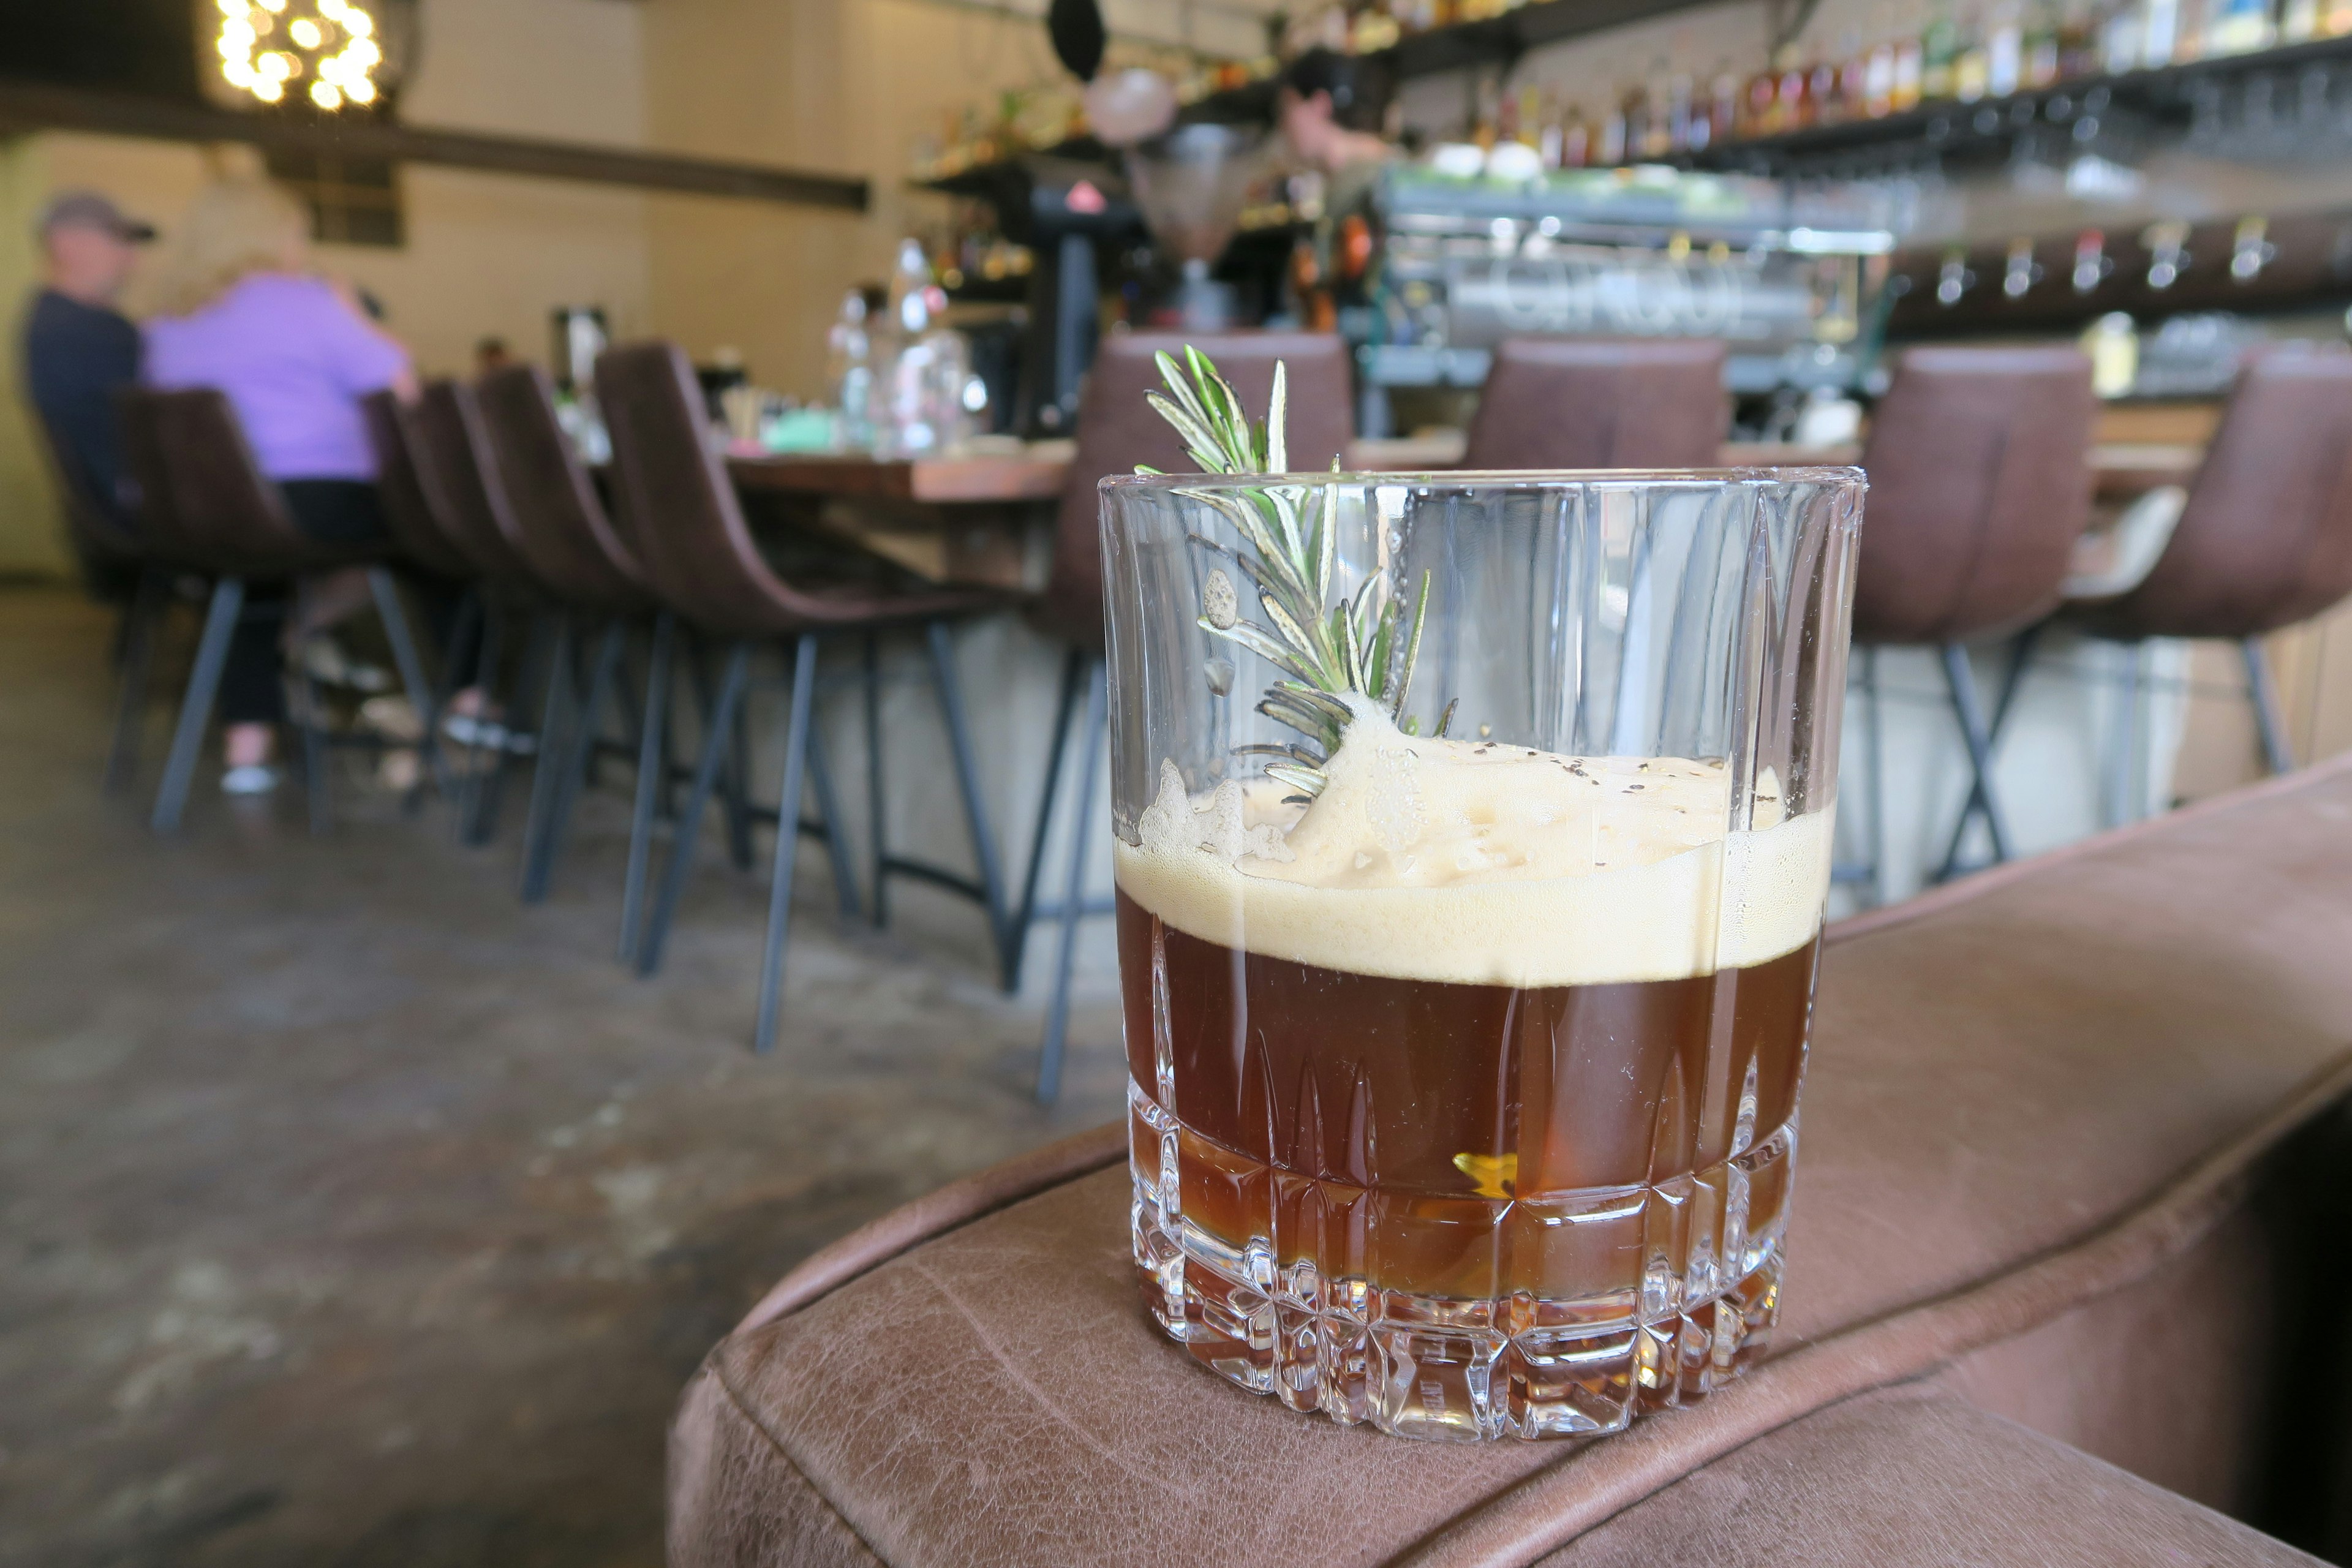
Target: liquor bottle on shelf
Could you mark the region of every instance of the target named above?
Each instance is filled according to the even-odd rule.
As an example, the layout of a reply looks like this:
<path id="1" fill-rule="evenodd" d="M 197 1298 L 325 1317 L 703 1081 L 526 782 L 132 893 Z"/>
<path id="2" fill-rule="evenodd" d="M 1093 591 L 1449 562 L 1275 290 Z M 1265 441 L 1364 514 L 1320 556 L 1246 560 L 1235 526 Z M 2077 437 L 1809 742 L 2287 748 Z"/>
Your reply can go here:
<path id="1" fill-rule="evenodd" d="M 1711 144 L 1719 144 L 1738 136 L 1743 103 L 1741 85 L 1727 59 L 1719 63 L 1713 79 L 1709 108 L 1709 140 Z"/>
<path id="2" fill-rule="evenodd" d="M 1667 133 L 1666 154 L 1677 156 L 1704 146 L 1706 141 L 1704 112 L 1695 112 L 1693 78 L 1688 70 L 1676 67 L 1667 83 Z"/>
<path id="3" fill-rule="evenodd" d="M 2100 32 L 2092 0 L 2069 0 L 2058 22 L 2058 79 L 2064 80 L 2097 74 L 2101 69 Z"/>
<path id="4" fill-rule="evenodd" d="M 2024 32 L 2019 0 L 1997 0 L 1985 42 L 1985 95 L 2005 97 L 2017 92 L 2023 84 L 2022 73 Z"/>
<path id="5" fill-rule="evenodd" d="M 2203 53 L 2210 56 L 2233 55 L 2265 48 L 2275 40 L 2267 0 L 2209 0 Z"/>
<path id="6" fill-rule="evenodd" d="M 2021 68 L 2022 84 L 2030 89 L 2049 88 L 2060 79 L 2062 52 L 2061 37 L 2062 26 L 2054 0 L 2037 0 L 2023 37 Z"/>
<path id="7" fill-rule="evenodd" d="M 1560 166 L 1567 168 L 1584 168 L 1594 161 L 1593 133 L 1591 125 L 1580 107 L 1571 106 L 1561 122 Z"/>
<path id="8" fill-rule="evenodd" d="M 1897 33 L 1894 47 L 1894 69 L 1891 105 L 1892 112 L 1902 113 L 1917 107 L 1925 96 L 1924 68 L 1924 41 L 1918 31 L 1906 26 Z"/>
<path id="9" fill-rule="evenodd" d="M 2321 34 L 2329 37 L 2352 36 L 2352 0 L 2324 0 L 2319 18 Z"/>
<path id="10" fill-rule="evenodd" d="M 2145 18 L 2142 8 L 2135 0 L 2126 0 L 2108 12 L 2100 32 L 2101 66 L 2109 74 L 2121 74 L 2143 67 L 2143 37 Z"/>
<path id="11" fill-rule="evenodd" d="M 1602 119 L 1592 152 L 1592 163 L 1601 167 L 1615 167 L 1626 162 L 1629 126 L 1625 105 L 1622 101 Z"/>
<path id="12" fill-rule="evenodd" d="M 1805 122 L 1809 124 L 1833 124 L 1844 116 L 1841 101 L 1842 74 L 1838 63 L 1832 58 L 1824 58 L 1812 65 L 1806 73 Z"/>
<path id="13" fill-rule="evenodd" d="M 2285 0 L 2281 8 L 2278 31 L 2279 43 L 2290 45 L 2309 41 L 2319 35 L 2321 8 L 2320 0 Z"/>
<path id="14" fill-rule="evenodd" d="M 2144 68 L 2154 68 L 2171 64 L 2181 52 L 2183 36 L 2181 26 L 2181 0 L 2147 0 L 2142 15 L 2140 26 L 2141 63 Z"/>
<path id="15" fill-rule="evenodd" d="M 1950 0 L 1933 0 L 1933 8 L 1920 39 L 1920 91 L 1923 101 L 1938 101 L 1957 97 L 1959 36 Z"/>
<path id="16" fill-rule="evenodd" d="M 1652 121 L 1656 108 L 1650 100 L 1646 84 L 1637 79 L 1626 90 L 1621 108 L 1623 121 L 1622 146 L 1617 163 L 1638 163 L 1648 155 Z"/>
<path id="17" fill-rule="evenodd" d="M 1746 83 L 1736 134 L 1744 139 L 1764 137 L 1775 134 L 1780 131 L 1778 99 L 1778 71 L 1769 61 Z"/>
<path id="18" fill-rule="evenodd" d="M 1984 97 L 1989 89 L 1990 63 L 1986 33 L 1976 13 L 1972 10 L 1962 18 L 1954 59 L 1954 96 L 1964 102 L 1972 102 Z"/>
<path id="19" fill-rule="evenodd" d="M 1869 119 L 1882 119 L 1894 111 L 1895 47 L 1891 24 L 1883 13 L 1879 19 L 1878 37 L 1866 52 L 1864 62 L 1862 100 L 1863 112 Z"/>
<path id="20" fill-rule="evenodd" d="M 1789 45 L 1780 51 L 1777 103 L 1777 125 L 1785 132 L 1801 130 L 1812 123 L 1812 106 L 1809 100 L 1810 72 L 1801 65 L 1795 45 Z"/>

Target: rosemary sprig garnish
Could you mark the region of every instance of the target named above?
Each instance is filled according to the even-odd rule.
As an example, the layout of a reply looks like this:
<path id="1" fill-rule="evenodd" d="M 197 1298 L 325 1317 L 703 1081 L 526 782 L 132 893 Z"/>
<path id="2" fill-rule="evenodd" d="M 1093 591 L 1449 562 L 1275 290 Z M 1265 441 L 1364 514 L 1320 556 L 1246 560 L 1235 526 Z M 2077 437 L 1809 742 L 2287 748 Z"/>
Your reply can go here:
<path id="1" fill-rule="evenodd" d="M 1255 710 L 1306 736 L 1312 745 L 1241 746 L 1240 752 L 1279 757 L 1265 773 L 1310 799 L 1325 786 L 1324 766 L 1357 715 L 1350 695 L 1379 702 L 1408 734 L 1419 727 L 1402 714 L 1412 680 L 1429 598 L 1430 574 L 1424 571 L 1409 618 L 1385 568 L 1365 580 L 1352 598 L 1332 595 L 1339 489 L 1338 458 L 1328 484 L 1255 487 L 1235 491 L 1180 490 L 1215 508 L 1232 521 L 1247 548 L 1235 550 L 1199 533 L 1193 542 L 1232 562 L 1255 589 L 1268 626 L 1241 618 L 1239 595 L 1222 569 L 1211 569 L 1198 625 L 1261 656 L 1289 676 L 1269 687 Z M 1188 345 L 1183 367 L 1164 352 L 1156 356 L 1167 391 L 1146 394 L 1150 405 L 1178 431 L 1192 458 L 1205 472 L 1231 475 L 1286 473 L 1286 374 L 1277 363 L 1265 420 L 1251 422 L 1235 391 L 1202 353 Z"/>

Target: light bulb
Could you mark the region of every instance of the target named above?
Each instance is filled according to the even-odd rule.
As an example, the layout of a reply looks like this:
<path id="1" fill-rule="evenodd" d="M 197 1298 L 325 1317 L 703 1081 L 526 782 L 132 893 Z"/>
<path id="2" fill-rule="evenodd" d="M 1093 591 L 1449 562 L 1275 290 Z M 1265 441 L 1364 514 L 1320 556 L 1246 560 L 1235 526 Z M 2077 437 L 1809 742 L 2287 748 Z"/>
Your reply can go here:
<path id="1" fill-rule="evenodd" d="M 278 80 L 263 76 L 256 80 L 250 89 L 257 98 L 267 102 L 277 102 L 283 97 L 283 88 Z"/>
<path id="2" fill-rule="evenodd" d="M 343 14 L 339 19 L 345 29 L 356 37 L 366 38 L 373 33 L 373 19 L 369 13 L 356 5 L 346 5 L 343 9 Z"/>
<path id="3" fill-rule="evenodd" d="M 257 79 L 249 64 L 241 58 L 225 61 L 223 68 L 223 76 L 227 82 L 237 88 L 251 89 Z"/>
<path id="4" fill-rule="evenodd" d="M 287 0 L 257 0 L 263 8 L 272 13 L 281 13 L 286 9 Z"/>
<path id="5" fill-rule="evenodd" d="M 341 95 L 333 85 L 324 80 L 319 80 L 312 83 L 310 89 L 310 96 L 320 108 L 330 111 L 341 108 Z"/>
<path id="6" fill-rule="evenodd" d="M 332 20 L 339 20 L 344 8 L 342 0 L 320 0 L 316 8 L 320 16 Z"/>
<path id="7" fill-rule="evenodd" d="M 349 64 L 339 56 L 322 56 L 314 63 L 314 73 L 319 79 L 341 86 Z"/>
<path id="8" fill-rule="evenodd" d="M 376 65 L 382 58 L 381 51 L 372 39 L 362 37 L 354 38 L 344 48 L 343 55 L 363 69 Z"/>
<path id="9" fill-rule="evenodd" d="M 259 73 L 269 80 L 281 83 L 294 75 L 297 62 L 281 52 L 272 51 L 261 55 L 256 63 Z"/>
<path id="10" fill-rule="evenodd" d="M 362 77 L 347 83 L 345 90 L 351 100 L 357 104 L 365 105 L 372 103 L 376 96 L 376 90 L 372 82 Z"/>
<path id="11" fill-rule="evenodd" d="M 247 9 L 247 0 L 217 0 L 217 7 L 224 16 L 233 18 L 242 18 Z"/>
<path id="12" fill-rule="evenodd" d="M 323 35 L 317 22 L 310 17 L 304 16 L 296 19 L 289 24 L 289 35 L 295 45 L 307 49 L 316 49 L 323 41 Z"/>
<path id="13" fill-rule="evenodd" d="M 256 40 L 257 34 L 249 24 L 241 19 L 225 23 L 219 37 L 220 48 L 225 55 L 232 51 L 241 54 L 248 52 Z"/>

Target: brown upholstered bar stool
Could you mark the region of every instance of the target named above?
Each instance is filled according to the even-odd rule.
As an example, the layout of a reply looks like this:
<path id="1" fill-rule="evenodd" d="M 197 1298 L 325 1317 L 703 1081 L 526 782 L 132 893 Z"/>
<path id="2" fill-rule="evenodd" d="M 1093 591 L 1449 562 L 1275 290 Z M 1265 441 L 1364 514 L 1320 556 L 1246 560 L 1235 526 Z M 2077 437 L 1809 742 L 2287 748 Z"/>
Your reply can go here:
<path id="1" fill-rule="evenodd" d="M 823 832 L 838 878 L 849 877 L 848 858 L 829 784 L 813 746 L 819 647 L 827 636 L 919 626 L 926 632 L 980 875 L 976 882 L 926 867 L 928 876 L 980 901 L 1001 954 L 1005 939 L 1003 900 L 946 628 L 950 618 L 1002 606 L 998 595 L 958 589 L 908 590 L 860 582 L 822 585 L 784 580 L 766 563 L 751 535 L 729 475 L 709 447 L 703 399 L 686 355 L 673 343 L 658 342 L 611 350 L 598 359 L 595 381 L 611 435 L 621 510 L 635 520 L 635 537 L 649 584 L 680 616 L 730 647 L 663 880 L 636 949 L 640 973 L 654 972 L 693 859 L 699 823 L 725 762 L 745 747 L 738 724 L 755 646 L 779 643 L 788 649 L 790 689 L 768 929 L 753 1046 L 767 1052 L 775 1039 L 799 829 Z M 817 786 L 821 823 L 805 824 L 799 814 L 804 780 Z M 876 877 L 910 864 L 885 857 Z"/>
<path id="2" fill-rule="evenodd" d="M 1993 784 L 1992 740 L 2004 711 L 1987 716 L 1964 645 L 2027 626 L 2055 607 L 2073 547 L 2087 519 L 2091 478 L 2086 457 L 2096 407 L 2088 360 L 2073 347 L 1930 348 L 1905 350 L 1873 418 L 1863 459 L 1872 487 L 1857 574 L 1853 637 L 1864 652 L 1864 685 L 1872 705 L 1873 752 L 1878 725 L 1875 648 L 1889 645 L 1935 646 L 1969 760 L 1972 784 L 1939 878 L 1955 874 L 1961 840 L 1972 816 L 1984 822 L 1996 862 L 2010 858 L 2012 844 Z M 1882 831 L 1883 784 L 1874 759 L 1872 833 Z M 2002 694 L 2003 711 L 2016 687 L 2012 679 Z"/>
<path id="3" fill-rule="evenodd" d="M 519 366 L 484 377 L 477 388 L 480 415 L 509 507 L 536 573 L 593 637 L 595 649 L 583 695 L 572 701 L 570 661 L 557 659 L 535 795 L 523 889 L 526 902 L 543 899 L 571 814 L 594 758 L 605 707 L 628 693 L 623 665 L 632 627 L 646 627 L 651 641 L 646 686 L 638 713 L 637 778 L 621 925 L 620 957 L 630 959 L 640 916 L 656 806 L 667 779 L 668 704 L 677 627 L 675 615 L 657 602 L 620 518 L 608 509 L 559 422 L 551 382 L 537 366 Z M 845 909 L 855 914 L 856 886 L 845 866 L 836 868 Z M 555 719 L 565 709 L 570 718 L 558 735 Z"/>
<path id="4" fill-rule="evenodd" d="M 153 655 L 154 635 L 169 607 L 175 571 L 152 542 L 124 526 L 100 500 L 95 481 L 76 458 L 70 446 L 42 418 L 37 418 L 40 442 L 62 502 L 68 537 L 85 585 L 96 599 L 121 606 L 111 655 L 118 675 L 117 707 L 111 739 L 101 775 L 101 792 L 111 794 L 125 785 L 135 773 Z"/>
<path id="5" fill-rule="evenodd" d="M 1723 342 L 1706 339 L 1508 338 L 1497 346 L 1471 426 L 1461 467 L 1467 469 L 1715 468 L 1729 423 Z"/>
<path id="6" fill-rule="evenodd" d="M 1037 626 L 1068 644 L 1051 752 L 1029 860 L 1009 930 L 1008 988 L 1017 984 L 1026 937 L 1036 920 L 1057 920 L 1060 937 L 1036 1088 L 1038 1100 L 1050 1103 L 1059 1095 L 1076 923 L 1082 914 L 1108 912 L 1109 904 L 1085 902 L 1084 880 L 1098 768 L 1106 744 L 1103 609 L 1097 485 L 1105 477 L 1133 472 L 1139 465 L 1176 472 L 1193 467 L 1174 430 L 1146 403 L 1146 393 L 1162 384 L 1154 355 L 1163 352 L 1178 357 L 1188 342 L 1209 357 L 1255 413 L 1266 409 L 1276 363 L 1286 366 L 1287 449 L 1299 471 L 1321 471 L 1344 455 L 1353 437 L 1351 380 L 1344 342 L 1329 334 L 1240 332 L 1225 334 L 1130 333 L 1106 338 L 1086 386 L 1077 424 L 1077 446 L 1061 496 L 1052 575 L 1031 616 Z M 1036 894 L 1072 720 L 1082 689 L 1086 699 L 1066 888 L 1059 904 L 1040 908 Z"/>
<path id="7" fill-rule="evenodd" d="M 2252 357 L 2243 369 L 2165 548 L 2145 577 L 2118 597 L 2069 605 L 2064 621 L 2099 637 L 2135 644 L 2152 637 L 2224 638 L 2239 643 L 2266 764 L 2274 774 L 2294 766 L 2262 637 L 2271 632 L 2312 618 L 2352 595 L 2352 352 L 2285 344 Z"/>
<path id="8" fill-rule="evenodd" d="M 505 635 L 510 622 L 526 619 L 530 629 L 524 649 L 497 703 L 503 711 L 489 731 L 497 755 L 485 771 L 469 748 L 461 835 L 469 845 L 486 844 L 494 834 L 509 772 L 519 751 L 538 749 L 539 734 L 520 727 L 520 714 L 532 692 L 553 685 L 553 667 L 564 655 L 562 617 L 556 612 L 548 585 L 533 566 L 493 458 L 472 387 L 443 379 L 427 384 L 409 423 L 415 462 L 428 489 L 441 498 L 455 544 L 474 563 L 486 603 L 480 664 L 486 691 L 498 692 Z"/>
<path id="9" fill-rule="evenodd" d="M 142 488 L 152 526 L 178 541 L 178 549 L 215 575 L 215 586 L 151 824 L 161 834 L 177 829 L 217 693 L 232 634 L 246 607 L 247 586 L 251 580 L 292 580 L 299 595 L 305 574 L 356 565 L 366 567 L 373 599 L 407 694 L 422 713 L 430 700 L 425 679 L 387 562 L 394 552 L 384 547 L 326 547 L 298 531 L 276 486 L 262 475 L 226 396 L 209 388 L 164 392 L 133 388 L 121 397 L 126 452 Z M 301 730 L 313 831 L 323 831 L 331 822 L 325 758 L 336 740 L 319 721 L 316 688 L 306 673 Z M 428 763 L 439 763 L 429 734 L 422 750 Z"/>

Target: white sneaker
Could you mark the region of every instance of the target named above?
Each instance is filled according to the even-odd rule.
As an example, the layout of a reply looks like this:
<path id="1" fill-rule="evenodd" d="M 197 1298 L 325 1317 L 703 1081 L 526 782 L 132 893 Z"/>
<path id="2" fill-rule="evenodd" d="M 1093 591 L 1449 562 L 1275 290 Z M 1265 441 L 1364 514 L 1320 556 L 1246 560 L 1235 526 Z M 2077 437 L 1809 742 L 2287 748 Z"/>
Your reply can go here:
<path id="1" fill-rule="evenodd" d="M 268 794 L 276 790 L 282 778 L 277 768 L 265 764 L 244 764 L 228 768 L 223 774 L 220 786 L 224 794 L 234 796 L 252 796 Z"/>

